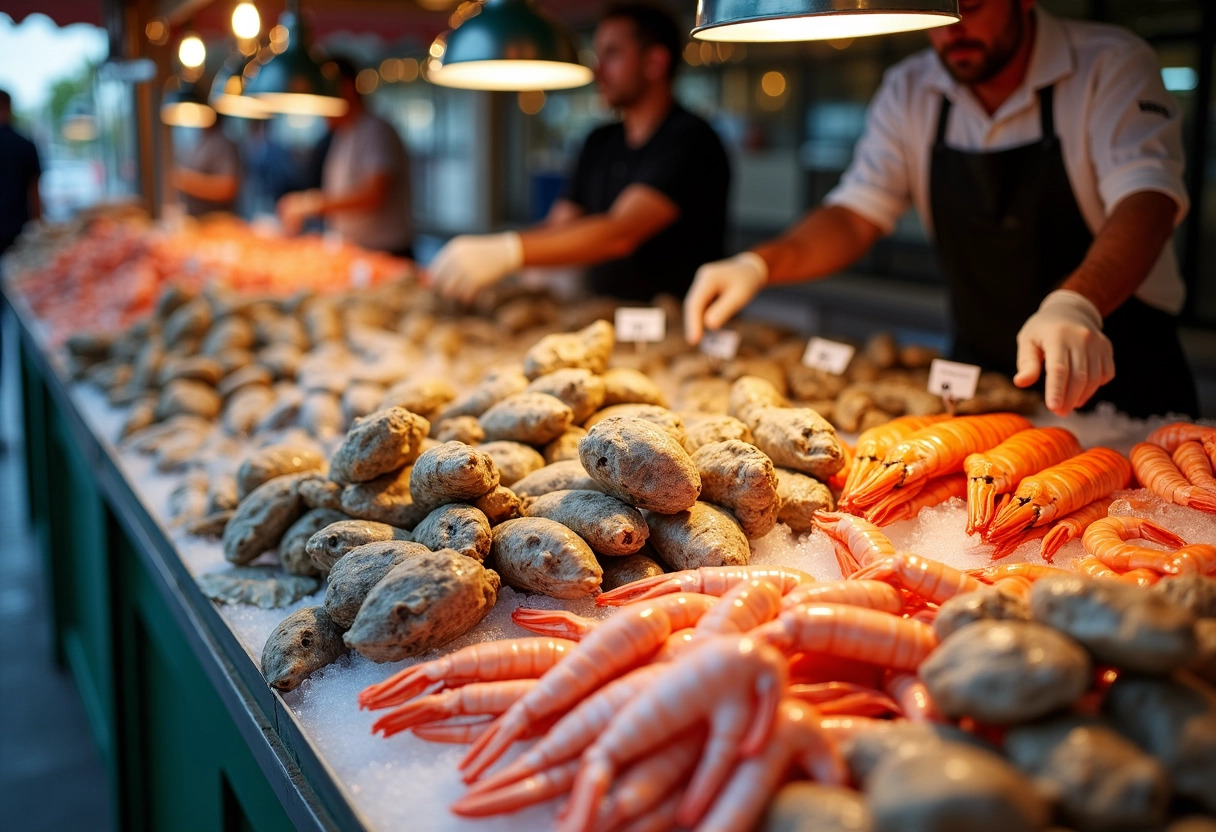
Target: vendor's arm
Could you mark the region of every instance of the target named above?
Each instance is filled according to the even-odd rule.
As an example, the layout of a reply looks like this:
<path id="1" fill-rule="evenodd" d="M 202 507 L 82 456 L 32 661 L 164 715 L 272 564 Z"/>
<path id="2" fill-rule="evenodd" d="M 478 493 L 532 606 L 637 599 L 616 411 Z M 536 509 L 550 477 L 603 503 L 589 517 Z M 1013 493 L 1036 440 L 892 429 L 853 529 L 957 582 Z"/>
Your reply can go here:
<path id="1" fill-rule="evenodd" d="M 392 173 L 371 173 L 354 187 L 344 192 L 328 195 L 319 189 L 290 193 L 282 196 L 276 208 L 285 230 L 289 233 L 298 233 L 307 219 L 323 216 L 328 213 L 347 211 L 374 212 L 383 205 L 391 189 Z"/>
<path id="2" fill-rule="evenodd" d="M 224 173 L 210 174 L 183 167 L 176 167 L 173 173 L 173 184 L 179 191 L 197 199 L 219 203 L 230 202 L 236 198 L 238 187 L 238 176 Z"/>
<path id="3" fill-rule="evenodd" d="M 565 225 L 581 218 L 586 214 L 583 207 L 578 203 L 564 197 L 560 197 L 553 202 L 542 224 L 545 227 L 557 227 Z"/>
<path id="4" fill-rule="evenodd" d="M 1103 319 L 1133 296 L 1149 275 L 1189 207 L 1182 173 L 1181 116 L 1177 105 L 1164 89 L 1155 55 L 1145 46 L 1112 56 L 1101 78 L 1090 120 L 1090 156 L 1098 178 L 1100 194 L 1110 210 L 1081 264 L 1042 304 L 1019 332 L 1016 384 L 1027 387 L 1046 373 L 1045 404 L 1054 412 L 1063 416 L 1090 399 L 1117 371 L 1110 342 L 1101 332 Z"/>

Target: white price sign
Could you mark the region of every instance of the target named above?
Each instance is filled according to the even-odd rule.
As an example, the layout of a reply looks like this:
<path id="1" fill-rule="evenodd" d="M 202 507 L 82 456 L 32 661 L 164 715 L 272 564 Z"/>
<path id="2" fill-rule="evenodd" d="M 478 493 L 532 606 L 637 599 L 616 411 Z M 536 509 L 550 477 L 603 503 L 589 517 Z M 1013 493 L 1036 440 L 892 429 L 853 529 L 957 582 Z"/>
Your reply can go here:
<path id="1" fill-rule="evenodd" d="M 740 344 L 740 334 L 736 331 L 724 329 L 704 332 L 700 345 L 700 351 L 710 357 L 724 361 L 731 361 L 736 357 Z"/>
<path id="2" fill-rule="evenodd" d="M 817 337 L 812 337 L 808 343 L 802 361 L 804 365 L 835 375 L 840 375 L 844 373 L 855 352 L 855 348 L 851 345 Z"/>
<path id="3" fill-rule="evenodd" d="M 614 320 L 617 341 L 622 342 L 658 342 L 664 340 L 666 333 L 666 312 L 663 308 L 650 307 L 646 308 L 617 308 Z"/>
<path id="4" fill-rule="evenodd" d="M 931 364 L 927 388 L 929 392 L 940 395 L 943 399 L 956 400 L 970 399 L 974 396 L 982 368 L 976 365 L 954 362 L 941 359 L 934 359 Z"/>
<path id="5" fill-rule="evenodd" d="M 349 278 L 351 287 L 359 289 L 366 288 L 371 285 L 373 273 L 371 263 L 364 259 L 356 259 L 350 263 Z"/>

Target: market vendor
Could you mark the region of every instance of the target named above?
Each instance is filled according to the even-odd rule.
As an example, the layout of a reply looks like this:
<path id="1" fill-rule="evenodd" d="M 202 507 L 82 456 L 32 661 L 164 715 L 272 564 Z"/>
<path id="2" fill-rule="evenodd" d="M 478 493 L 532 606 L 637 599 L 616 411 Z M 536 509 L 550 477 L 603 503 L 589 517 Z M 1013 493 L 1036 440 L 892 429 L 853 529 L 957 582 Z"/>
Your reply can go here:
<path id="1" fill-rule="evenodd" d="M 456 237 L 440 251 L 430 266 L 431 282 L 440 293 L 468 302 L 481 290 L 525 266 L 586 266 L 592 292 L 643 302 L 663 293 L 684 296 L 699 265 L 723 255 L 730 167 L 720 140 L 707 122 L 678 105 L 671 89 L 682 51 L 682 37 L 676 23 L 666 13 L 646 5 L 630 3 L 611 6 L 601 18 L 593 38 L 597 57 L 596 82 L 606 104 L 619 112 L 620 120 L 594 130 L 584 143 L 565 194 L 555 202 L 543 224 L 522 232 Z"/>
<path id="2" fill-rule="evenodd" d="M 913 204 L 930 230 L 950 292 L 955 358 L 1003 372 L 1025 388 L 1045 375 L 1046 407 L 1062 416 L 1090 400 L 1109 401 L 1135 417 L 1169 412 L 1197 414 L 1195 384 L 1179 343 L 1175 322 L 1185 295 L 1170 237 L 1187 210 L 1179 107 L 1165 90 L 1153 50 L 1135 35 L 1114 26 L 1058 19 L 1028 0 L 961 0 L 961 22 L 929 31 L 931 47 L 889 69 L 873 102 L 852 163 L 825 202 L 784 235 L 733 258 L 702 266 L 685 301 L 687 337 L 696 343 L 704 328 L 720 328 L 767 284 L 821 278 L 854 263 Z"/>
<path id="3" fill-rule="evenodd" d="M 322 217 L 327 228 L 337 232 L 343 239 L 368 249 L 380 250 L 401 256 L 412 256 L 413 228 L 411 210 L 409 157 L 400 136 L 390 123 L 371 112 L 356 86 L 357 67 L 346 58 L 334 58 L 340 93 L 349 105 L 345 115 L 329 119 L 333 136 L 323 163 L 322 188 L 285 194 L 279 201 L 277 211 L 287 233 L 298 233 L 308 218 Z"/>
<path id="4" fill-rule="evenodd" d="M 184 208 L 187 214 L 198 217 L 213 212 L 235 212 L 238 193 L 241 163 L 238 147 L 223 131 L 224 117 L 219 114 L 210 126 L 202 129 L 197 141 L 189 151 L 183 154 L 181 159 L 171 172 L 171 182 L 181 195 Z"/>

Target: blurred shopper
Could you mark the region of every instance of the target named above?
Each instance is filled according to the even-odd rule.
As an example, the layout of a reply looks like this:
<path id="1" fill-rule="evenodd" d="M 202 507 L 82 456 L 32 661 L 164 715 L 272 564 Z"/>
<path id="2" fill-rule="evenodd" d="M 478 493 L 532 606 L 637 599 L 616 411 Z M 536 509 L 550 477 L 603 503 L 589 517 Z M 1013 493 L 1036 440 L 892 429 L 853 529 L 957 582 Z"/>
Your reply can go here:
<path id="1" fill-rule="evenodd" d="M 673 100 L 672 85 L 682 52 L 683 37 L 669 14 L 644 4 L 626 3 L 608 7 L 595 31 L 596 83 L 607 105 L 619 112 L 621 120 L 594 130 L 585 141 L 565 195 L 555 202 L 544 224 L 522 232 L 456 237 L 439 252 L 429 269 L 433 285 L 441 293 L 469 302 L 479 291 L 525 266 L 589 266 L 590 287 L 594 292 L 644 302 L 663 292 L 683 296 L 700 264 L 723 255 L 730 171 L 727 156 L 713 128 Z"/>
<path id="2" fill-rule="evenodd" d="M 288 233 L 297 233 L 309 217 L 323 217 L 328 228 L 338 232 L 344 239 L 366 248 L 380 250 L 403 256 L 411 256 L 412 228 L 409 158 L 401 139 L 391 124 L 371 112 L 355 84 L 357 69 L 348 59 L 336 58 L 333 62 L 338 69 L 341 94 L 350 107 L 343 116 L 329 120 L 333 135 L 324 159 L 321 188 L 288 194 L 279 201 L 278 213 Z"/>
<path id="3" fill-rule="evenodd" d="M 217 114 L 215 122 L 202 130 L 197 142 L 175 167 L 171 174 L 171 183 L 180 192 L 186 213 L 196 217 L 215 212 L 235 213 L 240 184 L 241 160 L 237 146 L 223 131 L 224 116 Z"/>
<path id="4" fill-rule="evenodd" d="M 34 143 L 17 132 L 12 125 L 11 95 L 0 89 L 0 254 L 10 248 L 27 222 L 41 220 L 41 203 L 39 193 L 39 181 L 41 174 L 41 163 Z"/>
<path id="5" fill-rule="evenodd" d="M 1045 405 L 1061 416 L 1089 401 L 1110 401 L 1131 415 L 1198 414 L 1196 389 L 1177 336 L 1176 316 L 1184 304 L 1184 287 L 1170 240 L 1189 207 L 1184 181 L 1180 108 L 1164 88 L 1157 59 L 1146 42 L 1116 26 L 1058 19 L 1029 0 L 962 0 L 960 22 L 928 32 L 931 47 L 890 68 L 868 112 L 867 125 L 849 168 L 821 205 L 783 236 L 740 255 L 701 267 L 684 305 L 687 337 L 696 343 L 704 326 L 716 330 L 767 284 L 824 278 L 858 260 L 913 204 L 931 231 L 951 295 L 954 338 L 953 357 L 1006 373 L 1018 386 L 1031 386 L 1045 373 Z"/>
<path id="6" fill-rule="evenodd" d="M 279 199 L 292 190 L 293 183 L 302 177 L 297 168 L 304 167 L 295 163 L 288 148 L 273 137 L 269 119 L 253 119 L 248 121 L 248 127 L 243 144 L 243 211 L 248 217 L 274 213 Z"/>

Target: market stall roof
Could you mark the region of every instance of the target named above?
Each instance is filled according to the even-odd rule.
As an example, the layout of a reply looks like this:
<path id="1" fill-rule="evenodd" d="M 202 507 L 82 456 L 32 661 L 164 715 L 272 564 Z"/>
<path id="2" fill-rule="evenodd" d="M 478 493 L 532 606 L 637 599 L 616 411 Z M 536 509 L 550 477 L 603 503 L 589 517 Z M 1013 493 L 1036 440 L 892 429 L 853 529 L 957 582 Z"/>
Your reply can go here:
<path id="1" fill-rule="evenodd" d="M 9 15 L 16 24 L 20 24 L 28 15 L 36 13 L 46 15 L 61 27 L 76 23 L 84 23 L 98 26 L 102 26 L 102 0 L 57 0 L 49 4 L 43 0 L 5 0 L 0 12 Z"/>

